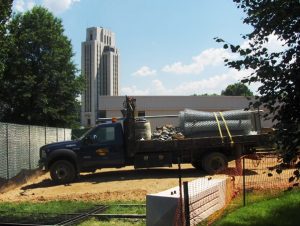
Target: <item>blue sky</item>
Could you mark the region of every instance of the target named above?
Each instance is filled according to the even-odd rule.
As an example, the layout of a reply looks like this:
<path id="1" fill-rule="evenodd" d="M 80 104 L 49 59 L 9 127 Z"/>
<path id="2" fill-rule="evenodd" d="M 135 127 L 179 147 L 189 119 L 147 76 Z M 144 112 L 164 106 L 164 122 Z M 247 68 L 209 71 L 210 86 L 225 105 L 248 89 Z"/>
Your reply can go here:
<path id="1" fill-rule="evenodd" d="M 241 35 L 250 32 L 252 27 L 242 24 L 243 12 L 230 0 L 14 0 L 14 10 L 22 12 L 31 8 L 35 5 L 41 5 L 47 8 L 62 20 L 66 35 L 71 39 L 75 55 L 74 60 L 80 70 L 81 42 L 85 40 L 86 28 L 94 26 L 102 27 L 112 30 L 116 35 L 116 43 L 121 55 L 121 95 L 187 95 L 209 93 L 219 93 L 228 85 L 238 81 L 244 76 L 249 75 L 250 71 L 237 72 L 224 66 L 223 58 L 233 58 L 237 57 L 222 49 L 222 46 L 214 41 L 213 37 L 220 37 L 234 44 L 247 45 L 245 41 L 241 39 Z M 270 43 L 275 49 L 279 46 L 276 38 L 272 38 Z M 251 89 L 255 92 L 257 85 L 251 85 Z"/>

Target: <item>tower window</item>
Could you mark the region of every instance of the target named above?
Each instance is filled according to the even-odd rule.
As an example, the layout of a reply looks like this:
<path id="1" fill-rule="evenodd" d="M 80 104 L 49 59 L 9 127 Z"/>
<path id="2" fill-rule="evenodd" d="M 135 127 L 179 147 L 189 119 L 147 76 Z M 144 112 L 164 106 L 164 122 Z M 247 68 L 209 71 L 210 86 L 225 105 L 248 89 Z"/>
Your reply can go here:
<path id="1" fill-rule="evenodd" d="M 90 34 L 90 40 L 93 40 L 93 36 L 94 35 Z"/>

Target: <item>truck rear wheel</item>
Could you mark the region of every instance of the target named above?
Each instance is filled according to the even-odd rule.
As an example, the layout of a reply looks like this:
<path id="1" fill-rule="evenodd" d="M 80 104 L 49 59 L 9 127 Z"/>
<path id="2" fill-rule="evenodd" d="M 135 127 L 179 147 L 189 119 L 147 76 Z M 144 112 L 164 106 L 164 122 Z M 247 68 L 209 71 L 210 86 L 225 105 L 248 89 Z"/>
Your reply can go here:
<path id="1" fill-rule="evenodd" d="M 66 160 L 58 160 L 51 165 L 50 170 L 50 175 L 53 181 L 58 184 L 64 184 L 72 182 L 75 179 L 76 175 L 76 171 L 74 165 L 70 162 Z"/>
<path id="2" fill-rule="evenodd" d="M 219 172 L 227 168 L 228 166 L 228 161 L 225 155 L 221 153 L 217 152 L 213 152 L 204 156 L 202 160 L 202 166 L 205 171 L 210 174 L 214 174 Z"/>

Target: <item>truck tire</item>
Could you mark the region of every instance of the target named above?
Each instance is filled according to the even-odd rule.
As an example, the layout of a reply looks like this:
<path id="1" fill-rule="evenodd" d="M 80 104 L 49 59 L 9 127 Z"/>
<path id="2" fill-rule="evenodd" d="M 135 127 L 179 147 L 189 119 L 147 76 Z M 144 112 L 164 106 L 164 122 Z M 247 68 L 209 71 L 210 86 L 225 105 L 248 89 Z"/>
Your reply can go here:
<path id="1" fill-rule="evenodd" d="M 195 160 L 191 163 L 194 168 L 198 170 L 203 170 L 203 169 L 202 165 L 201 160 L 197 160 L 199 159 Z"/>
<path id="2" fill-rule="evenodd" d="M 228 167 L 228 161 L 225 155 L 221 153 L 217 152 L 211 152 L 213 153 L 209 153 L 203 157 L 202 162 L 202 167 L 206 172 L 210 174 L 214 174 L 219 172 L 222 171 Z"/>
<path id="3" fill-rule="evenodd" d="M 64 160 L 58 160 L 51 165 L 50 170 L 50 175 L 53 181 L 57 184 L 66 184 L 71 182 L 75 179 L 77 174 L 74 166 L 70 161 Z"/>

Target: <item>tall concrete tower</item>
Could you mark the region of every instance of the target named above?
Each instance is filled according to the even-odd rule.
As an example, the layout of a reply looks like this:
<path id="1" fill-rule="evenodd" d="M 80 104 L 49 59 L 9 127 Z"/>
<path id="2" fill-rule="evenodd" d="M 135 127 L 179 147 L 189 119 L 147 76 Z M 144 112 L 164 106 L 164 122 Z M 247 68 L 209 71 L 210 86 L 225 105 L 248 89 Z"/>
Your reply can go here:
<path id="1" fill-rule="evenodd" d="M 96 27 L 92 27 L 86 29 L 86 41 L 82 42 L 81 63 L 81 67 L 82 73 L 85 78 L 85 89 L 82 95 L 81 122 L 82 126 L 91 126 L 95 125 L 96 119 L 100 117 L 105 117 L 99 110 L 99 96 L 119 96 L 119 82 L 120 78 L 119 71 L 119 53 L 115 43 L 115 34 L 107 29 Z"/>

